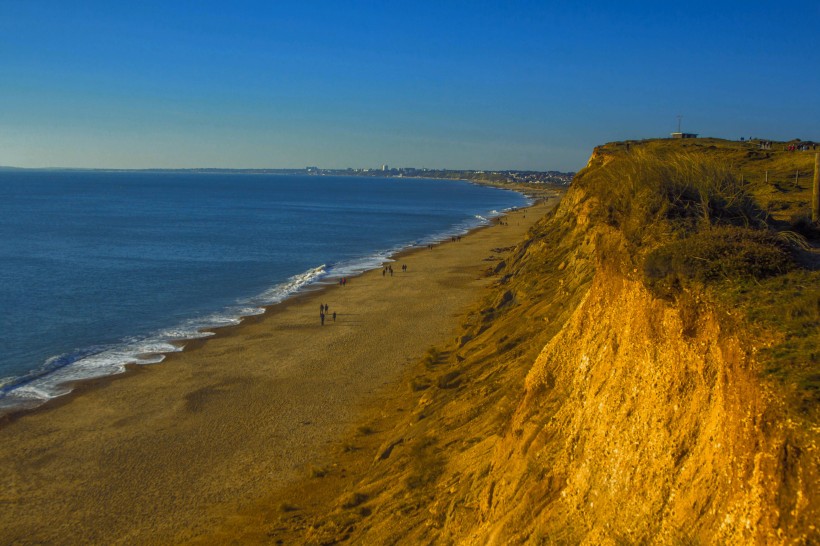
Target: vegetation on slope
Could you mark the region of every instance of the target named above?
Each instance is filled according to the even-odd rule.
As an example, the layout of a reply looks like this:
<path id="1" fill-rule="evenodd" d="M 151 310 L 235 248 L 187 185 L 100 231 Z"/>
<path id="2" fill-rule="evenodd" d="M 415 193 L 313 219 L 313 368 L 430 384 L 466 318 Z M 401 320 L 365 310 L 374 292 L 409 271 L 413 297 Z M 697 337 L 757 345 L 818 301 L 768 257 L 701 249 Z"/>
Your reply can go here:
<path id="1" fill-rule="evenodd" d="M 647 286 L 658 296 L 675 300 L 704 289 L 724 306 L 742 308 L 747 326 L 775 337 L 777 342 L 760 356 L 766 370 L 778 378 L 783 396 L 791 399 L 790 407 L 800 413 L 817 410 L 820 396 L 820 283 L 818 250 L 820 231 L 810 220 L 810 200 L 813 153 L 788 152 L 783 144 L 775 144 L 775 150 L 760 151 L 754 142 L 738 143 L 699 138 L 690 142 L 651 141 L 631 144 L 629 152 L 624 142 L 601 146 L 596 153 L 606 160 L 605 176 L 592 177 L 589 191 L 606 199 L 602 206 L 603 221 L 619 229 L 629 244 L 620 269 L 640 267 Z"/>

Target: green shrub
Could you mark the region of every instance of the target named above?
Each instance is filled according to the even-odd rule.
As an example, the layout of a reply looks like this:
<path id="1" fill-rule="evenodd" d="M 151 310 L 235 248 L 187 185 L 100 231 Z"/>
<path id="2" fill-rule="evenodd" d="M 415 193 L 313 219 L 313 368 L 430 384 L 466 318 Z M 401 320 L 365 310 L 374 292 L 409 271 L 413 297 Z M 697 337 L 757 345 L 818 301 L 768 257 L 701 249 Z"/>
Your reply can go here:
<path id="1" fill-rule="evenodd" d="M 784 273 L 794 268 L 795 263 L 784 242 L 774 234 L 768 231 L 734 227 L 723 227 L 710 229 L 682 239 L 673 241 L 655 249 L 646 256 L 643 272 L 646 285 L 662 296 L 671 296 L 692 282 L 706 284 L 729 279 L 744 279 L 752 278 L 758 280 Z"/>

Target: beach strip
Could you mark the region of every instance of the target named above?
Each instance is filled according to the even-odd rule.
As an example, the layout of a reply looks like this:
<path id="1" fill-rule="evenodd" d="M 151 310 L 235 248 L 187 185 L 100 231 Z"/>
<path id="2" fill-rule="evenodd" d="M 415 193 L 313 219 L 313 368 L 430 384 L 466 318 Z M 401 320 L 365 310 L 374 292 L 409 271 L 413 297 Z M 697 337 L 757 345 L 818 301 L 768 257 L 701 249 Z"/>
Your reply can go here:
<path id="1" fill-rule="evenodd" d="M 0 543 L 144 543 L 167 544 L 199 535 L 279 487 L 328 462 L 327 446 L 355 424 L 358 409 L 384 387 L 396 384 L 406 366 L 420 358 L 428 348 L 451 338 L 466 308 L 482 296 L 495 277 L 489 274 L 508 248 L 524 240 L 529 227 L 555 204 L 552 200 L 509 213 L 504 220 L 453 241 L 400 254 L 392 264 L 392 271 L 377 270 L 291 298 L 236 326 L 220 329 L 214 337 L 189 343 L 184 352 L 171 354 L 162 364 L 132 368 L 128 373 L 79 384 L 73 393 L 0 424 Z M 328 306 L 323 325 L 319 306 Z"/>

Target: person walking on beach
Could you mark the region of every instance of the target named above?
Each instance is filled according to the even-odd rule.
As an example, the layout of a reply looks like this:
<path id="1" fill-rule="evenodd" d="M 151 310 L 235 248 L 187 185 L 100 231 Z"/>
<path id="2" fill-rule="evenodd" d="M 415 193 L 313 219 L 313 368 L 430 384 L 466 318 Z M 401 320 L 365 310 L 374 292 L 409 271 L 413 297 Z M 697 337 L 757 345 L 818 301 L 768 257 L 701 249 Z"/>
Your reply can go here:
<path id="1" fill-rule="evenodd" d="M 336 312 L 334 311 L 332 315 L 332 319 L 335 323 L 336 319 Z"/>
<path id="2" fill-rule="evenodd" d="M 322 327 L 324 324 L 325 320 L 325 316 L 324 312 L 321 312 L 320 315 L 320 320 Z"/>
<path id="3" fill-rule="evenodd" d="M 328 304 L 324 304 L 324 312 L 327 313 L 329 309 L 329 305 Z"/>

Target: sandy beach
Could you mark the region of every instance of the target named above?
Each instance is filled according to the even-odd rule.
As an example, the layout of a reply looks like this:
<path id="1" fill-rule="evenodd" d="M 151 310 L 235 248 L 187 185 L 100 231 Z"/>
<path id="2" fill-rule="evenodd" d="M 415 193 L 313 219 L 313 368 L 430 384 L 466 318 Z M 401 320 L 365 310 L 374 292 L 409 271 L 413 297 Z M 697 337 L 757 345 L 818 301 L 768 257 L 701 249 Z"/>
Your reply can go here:
<path id="1" fill-rule="evenodd" d="M 450 337 L 466 307 L 477 300 L 494 278 L 486 274 L 507 254 L 504 250 L 523 240 L 529 227 L 553 205 L 549 202 L 508 214 L 505 223 L 479 229 L 457 241 L 403 253 L 393 264 L 393 276 L 374 270 L 349 280 L 344 288 L 335 284 L 291 299 L 238 326 L 220 330 L 217 336 L 193 343 L 161 364 L 131 369 L 127 374 L 81 384 L 72 394 L 0 424 L 0 544 L 163 543 L 182 542 L 220 524 L 228 514 L 237 512 L 316 466 L 326 465 L 328 454 L 324 447 L 354 426 L 360 410 L 380 390 L 395 385 L 408 363 L 418 360 L 429 347 Z M 328 304 L 330 316 L 320 325 L 319 304 Z"/>

